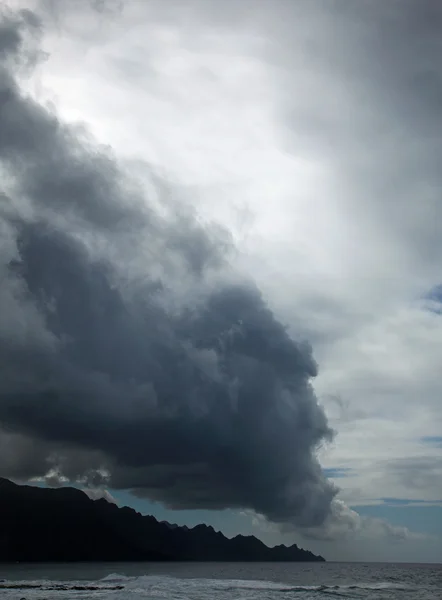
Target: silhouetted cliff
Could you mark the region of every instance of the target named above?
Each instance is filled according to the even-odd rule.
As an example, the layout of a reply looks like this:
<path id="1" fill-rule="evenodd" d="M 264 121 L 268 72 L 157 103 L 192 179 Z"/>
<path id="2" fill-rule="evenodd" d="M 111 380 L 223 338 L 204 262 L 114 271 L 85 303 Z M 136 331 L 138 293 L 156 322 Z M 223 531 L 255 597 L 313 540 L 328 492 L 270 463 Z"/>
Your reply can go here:
<path id="1" fill-rule="evenodd" d="M 131 508 L 120 508 L 104 500 L 91 500 L 82 491 L 72 488 L 46 489 L 28 486 L 20 486 L 0 477 L 0 561 L 48 562 L 57 561 L 127 561 L 162 560 L 223 561 L 323 561 L 324 559 L 294 545 L 290 547 L 282 546 L 270 548 L 253 536 L 237 536 L 231 540 L 209 526 L 199 525 L 191 529 L 157 521 L 154 517 L 141 515 Z"/>

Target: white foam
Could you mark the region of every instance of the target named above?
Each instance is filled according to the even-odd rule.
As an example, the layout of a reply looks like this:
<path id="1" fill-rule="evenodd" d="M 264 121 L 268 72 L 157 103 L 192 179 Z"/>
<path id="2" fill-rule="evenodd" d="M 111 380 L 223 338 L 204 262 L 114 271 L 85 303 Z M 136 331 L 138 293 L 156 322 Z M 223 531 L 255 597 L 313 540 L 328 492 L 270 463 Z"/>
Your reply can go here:
<path id="1" fill-rule="evenodd" d="M 112 583 L 122 582 L 123 583 L 137 578 L 127 576 L 122 574 L 114 573 L 112 573 L 100 579 L 99 582 L 103 582 Z"/>

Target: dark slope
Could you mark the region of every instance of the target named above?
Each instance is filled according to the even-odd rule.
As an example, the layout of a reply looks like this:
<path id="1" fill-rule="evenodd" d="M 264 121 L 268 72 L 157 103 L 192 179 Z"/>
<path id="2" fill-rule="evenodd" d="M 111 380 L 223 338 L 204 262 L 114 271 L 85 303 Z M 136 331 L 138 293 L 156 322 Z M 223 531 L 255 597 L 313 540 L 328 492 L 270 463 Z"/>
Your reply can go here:
<path id="1" fill-rule="evenodd" d="M 120 508 L 104 500 L 91 501 L 82 491 L 72 488 L 46 489 L 29 486 L 20 486 L 0 477 L 0 561 L 22 561 L 26 562 L 61 561 L 110 561 L 167 560 L 222 561 L 319 561 L 323 559 L 299 548 L 295 545 L 270 548 L 253 536 L 240 536 L 230 539 L 206 525 L 199 525 L 192 529 L 161 523 L 151 516 L 143 516 L 128 507 Z"/>

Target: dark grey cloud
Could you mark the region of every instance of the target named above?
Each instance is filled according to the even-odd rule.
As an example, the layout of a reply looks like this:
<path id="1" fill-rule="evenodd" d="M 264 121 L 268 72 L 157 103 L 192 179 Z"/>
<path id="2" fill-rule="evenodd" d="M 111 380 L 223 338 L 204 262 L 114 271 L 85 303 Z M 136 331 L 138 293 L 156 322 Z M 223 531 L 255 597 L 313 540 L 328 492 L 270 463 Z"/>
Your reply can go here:
<path id="1" fill-rule="evenodd" d="M 318 527 L 329 515 L 336 490 L 323 474 L 315 450 L 333 436 L 309 382 L 316 374 L 316 365 L 307 344 L 296 343 L 266 305 L 258 289 L 228 269 L 229 237 L 211 226 L 203 227 L 155 177 L 161 208 L 128 177 L 110 150 L 98 147 L 84 129 L 63 124 L 58 117 L 26 95 L 16 76 L 22 48 L 29 50 L 28 40 L 38 21 L 27 14 L 3 14 L 0 32 L 1 65 L 0 82 L 0 162 L 5 184 L 0 213 L 1 242 L 0 265 L 0 418 L 3 428 L 0 441 L 9 451 L 0 458 L 0 474 L 24 478 L 37 475 L 129 489 L 177 508 L 251 508 L 277 522 L 288 522 L 299 527 Z"/>

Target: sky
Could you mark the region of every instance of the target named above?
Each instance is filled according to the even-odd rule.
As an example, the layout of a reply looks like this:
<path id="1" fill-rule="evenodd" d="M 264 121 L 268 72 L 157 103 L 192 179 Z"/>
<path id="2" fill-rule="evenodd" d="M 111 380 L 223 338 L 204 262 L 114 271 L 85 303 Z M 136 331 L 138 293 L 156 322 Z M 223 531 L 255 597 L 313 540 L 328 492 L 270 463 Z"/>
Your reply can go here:
<path id="1" fill-rule="evenodd" d="M 208 0 L 5 0 L 0 23 L 0 476 L 47 485 L 76 485 L 171 522 L 190 525 L 205 522 L 228 534 L 254 534 L 270 544 L 295 542 L 332 560 L 442 561 L 442 296 L 441 101 L 442 4 L 432 0 L 240 0 L 230 3 Z"/>

